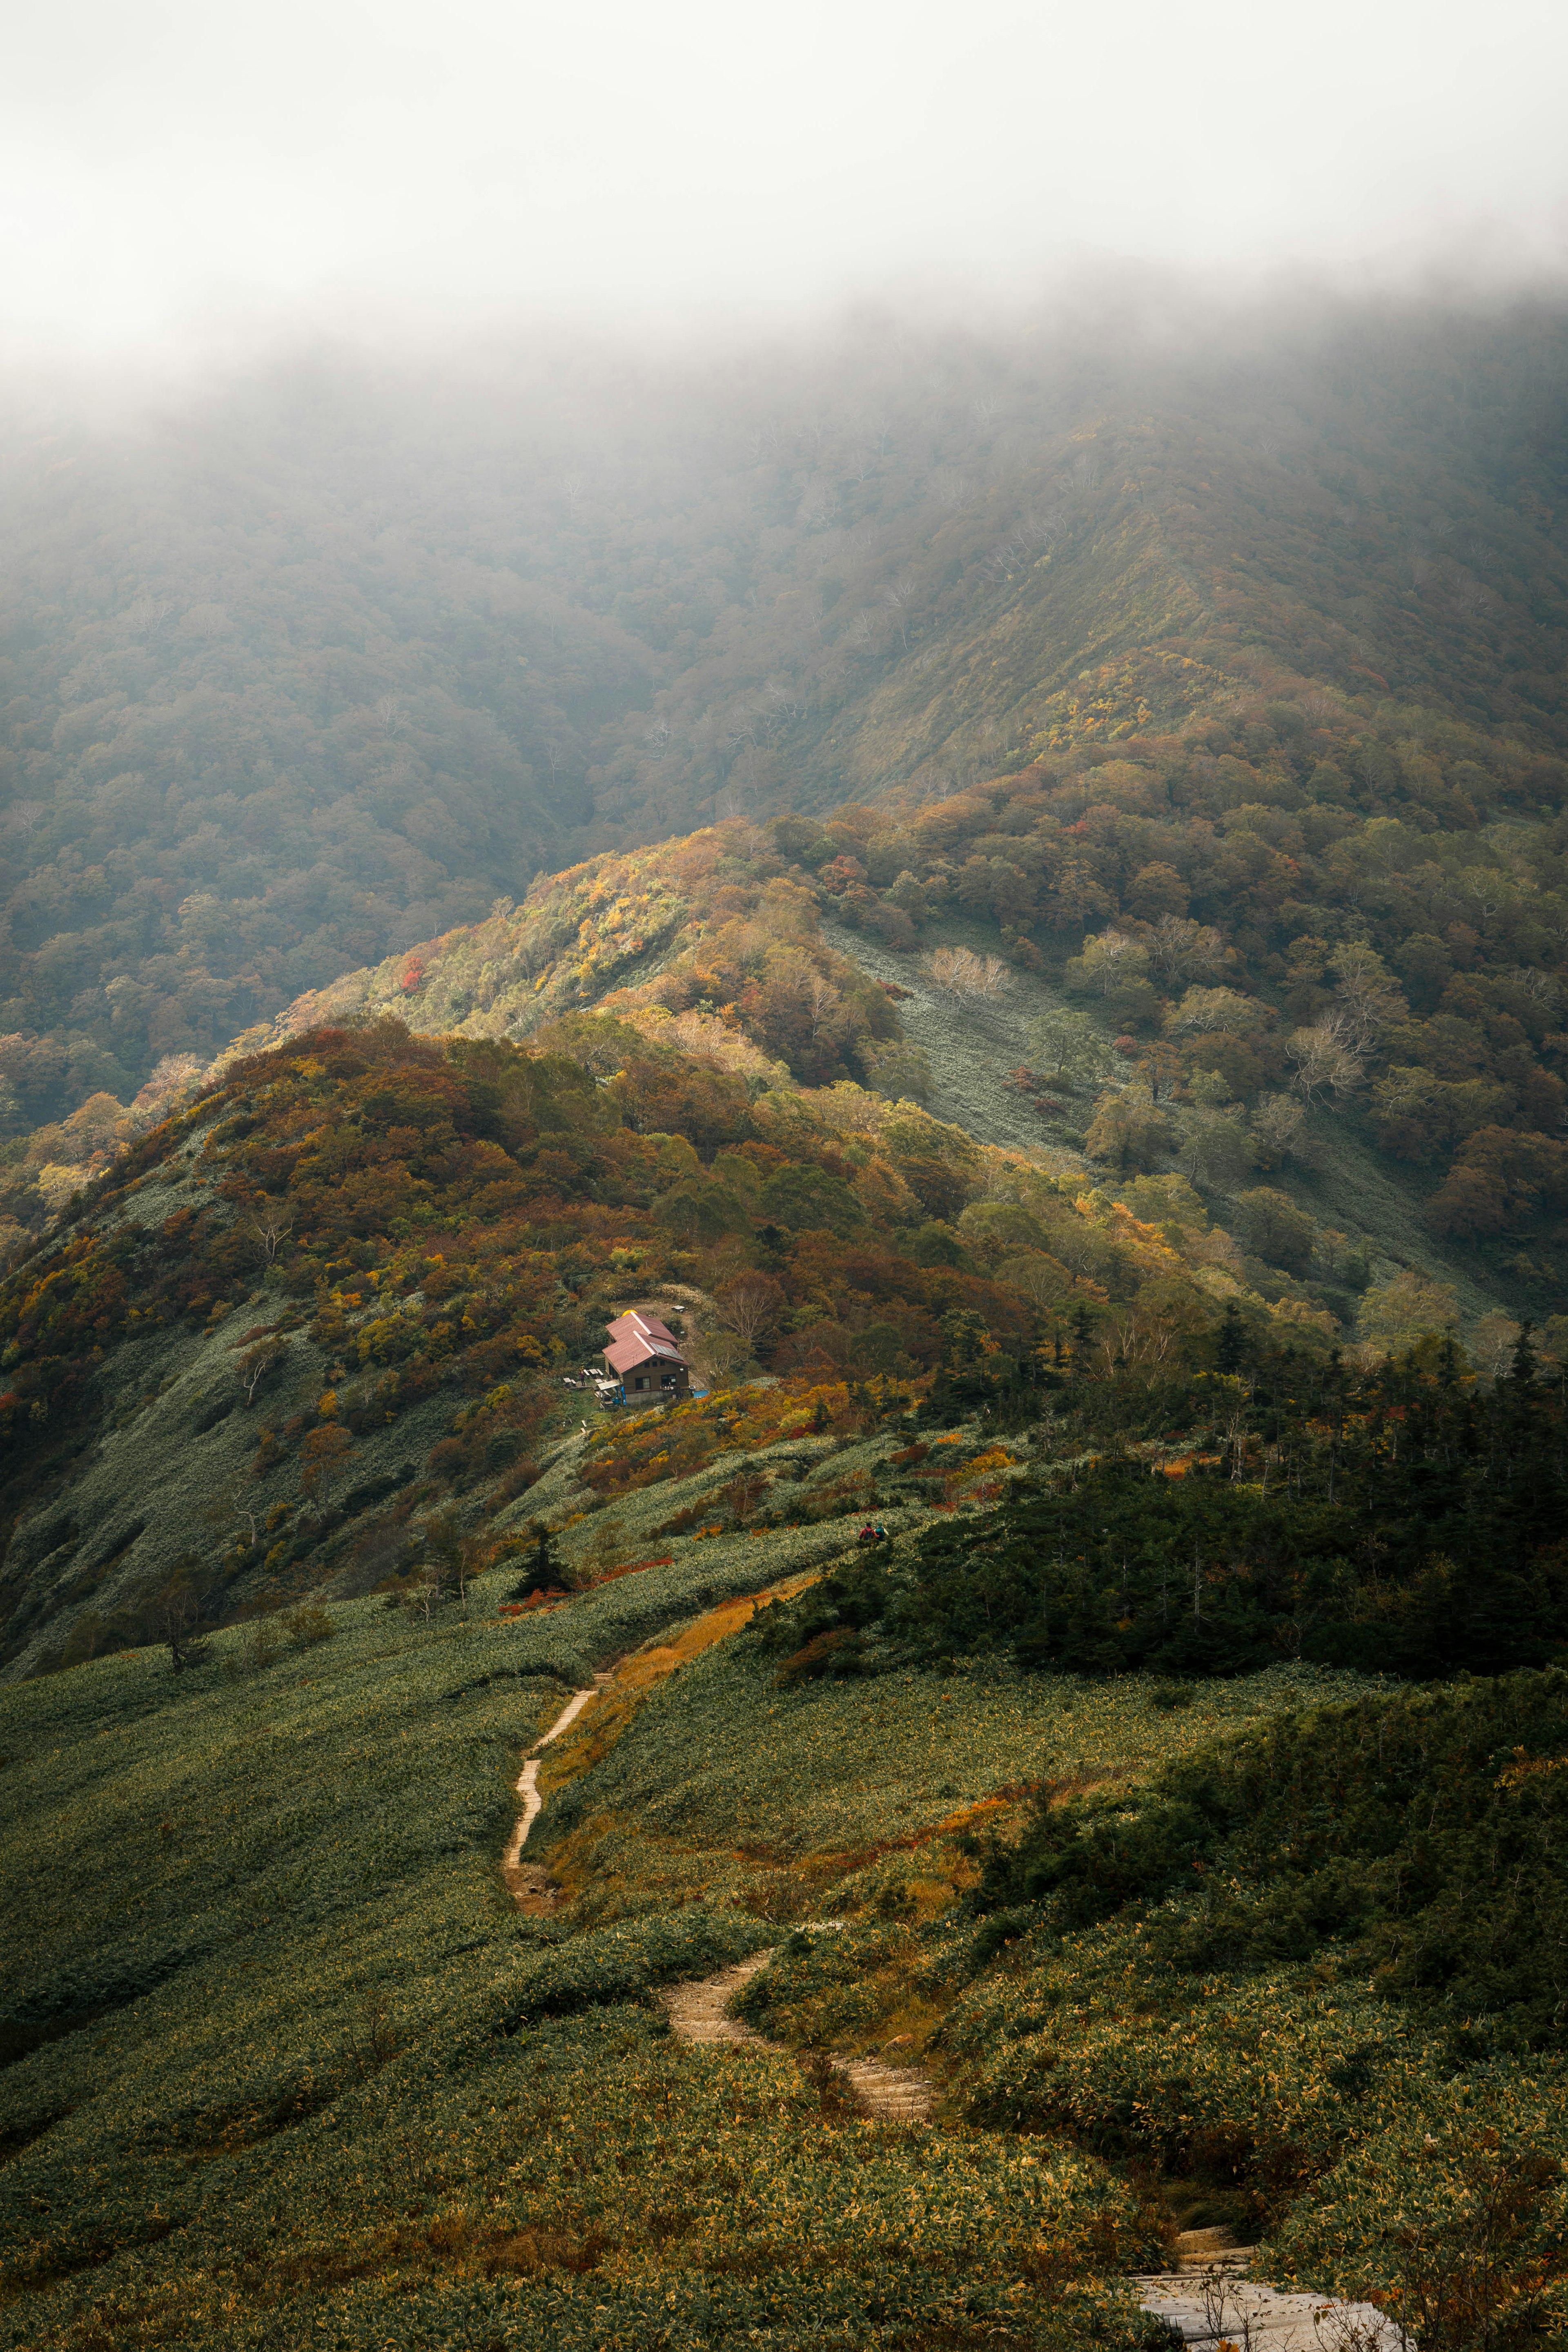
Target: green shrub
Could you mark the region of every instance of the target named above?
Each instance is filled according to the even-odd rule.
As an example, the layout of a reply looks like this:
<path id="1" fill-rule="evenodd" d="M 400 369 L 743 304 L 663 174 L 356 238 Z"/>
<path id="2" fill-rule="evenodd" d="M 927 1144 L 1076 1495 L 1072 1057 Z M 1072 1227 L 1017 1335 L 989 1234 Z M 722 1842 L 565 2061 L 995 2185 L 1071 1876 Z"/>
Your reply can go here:
<path id="1" fill-rule="evenodd" d="M 1568 1826 L 1568 1672 L 1553 1669 L 1429 1692 L 1398 1691 L 1271 1723 L 1164 1771 L 1138 1800 L 1094 1795 L 1064 1806 L 1043 1798 L 1018 1843 L 990 1854 L 977 1900 L 985 1908 L 1037 1903 L 1053 1924 L 1079 1928 L 1134 1906 L 1155 1906 L 1143 1930 L 1150 1949 L 1185 1973 L 1244 1969 L 1335 1955 L 1336 1965 L 1371 1977 L 1382 1993 L 1446 2015 L 1458 2052 L 1562 2045 L 1568 2003 L 1568 1888 L 1559 1863 Z"/>
<path id="2" fill-rule="evenodd" d="M 284 1613 L 280 1621 L 286 1633 L 296 1646 L 304 1648 L 331 1638 L 336 1630 L 330 1613 L 321 1603 L 306 1601 Z"/>
<path id="3" fill-rule="evenodd" d="M 1525 1373 L 1480 1398 L 1459 1386 L 1451 1349 L 1352 1381 L 1333 1368 L 1291 1377 L 1281 1364 L 1247 1398 L 1230 1376 L 1171 1386 L 1163 1411 L 1216 1417 L 1207 1453 L 1201 1421 L 1189 1454 L 1171 1461 L 1168 1433 L 1154 1462 L 1117 1445 L 1017 1482 L 979 1530 L 951 1522 L 924 1531 L 892 1578 L 870 1584 L 841 1578 L 796 1601 L 767 1633 L 774 1650 L 798 1651 L 841 1627 L 878 1636 L 889 1661 L 920 1664 L 967 1655 L 1005 1655 L 1030 1668 L 1082 1673 L 1153 1672 L 1164 1678 L 1245 1674 L 1288 1656 L 1413 1678 L 1546 1664 L 1568 1643 L 1568 1491 L 1563 1406 Z M 978 1380 L 975 1405 L 1002 1393 L 993 1375 L 942 1372 L 921 1414 L 938 1415 Z M 1289 1465 L 1282 1478 L 1242 1476 L 1249 1417 L 1269 1431 L 1267 1453 Z M 1093 1330 L 1084 1316 L 1074 1346 L 1088 1353 Z M 1245 1340 L 1239 1318 L 1221 1340 Z"/>

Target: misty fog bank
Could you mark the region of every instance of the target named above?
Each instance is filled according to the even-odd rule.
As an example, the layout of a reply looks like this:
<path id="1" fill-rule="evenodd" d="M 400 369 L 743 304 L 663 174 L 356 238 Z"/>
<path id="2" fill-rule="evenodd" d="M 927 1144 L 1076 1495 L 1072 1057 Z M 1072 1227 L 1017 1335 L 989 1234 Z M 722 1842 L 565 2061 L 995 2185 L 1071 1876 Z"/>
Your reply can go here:
<path id="1" fill-rule="evenodd" d="M 68 0 L 13 27 L 0 110 L 0 213 L 8 246 L 0 327 L 18 346 L 128 353 L 172 335 L 179 345 L 254 323 L 388 309 L 458 323 L 543 309 L 587 321 L 773 310 L 929 283 L 1004 291 L 1085 254 L 1206 270 L 1329 272 L 1343 283 L 1406 283 L 1455 266 L 1498 281 L 1559 266 L 1568 244 L 1560 114 L 1568 19 L 1529 0 L 1496 0 L 1489 11 L 1328 0 L 1307 17 L 1208 0 L 1180 13 L 1132 0 L 1113 17 L 976 0 L 963 12 L 871 0 L 850 9 L 802 0 L 785 23 L 689 0 L 652 16 L 617 0 L 592 12 L 501 9 L 494 0 L 456 0 L 444 10 L 279 0 L 263 25 L 178 0 L 132 16 L 99 0 Z"/>
<path id="2" fill-rule="evenodd" d="M 1059 254 L 1047 266 L 991 284 L 973 271 L 942 279 L 931 271 L 837 299 L 622 303 L 611 315 L 566 302 L 474 307 L 384 299 L 347 288 L 327 300 L 208 305 L 110 357 L 12 335 L 0 397 L 0 432 L 149 430 L 217 403 L 256 415 L 274 400 L 308 396 L 431 404 L 434 415 L 483 432 L 487 399 L 500 412 L 523 403 L 530 415 L 635 413 L 639 401 L 702 404 L 774 383 L 783 398 L 854 398 L 868 369 L 896 384 L 924 371 L 932 383 L 968 364 L 1025 375 L 1031 387 L 1076 369 L 1125 383 L 1140 369 L 1191 371 L 1200 383 L 1236 368 L 1310 367 L 1327 349 L 1374 351 L 1382 341 L 1496 332 L 1568 312 L 1568 255 L 1548 260 L 1499 232 L 1475 231 L 1436 253 L 1426 247 L 1360 257 L 1340 268 L 1271 260 L 1255 267 L 1155 264 L 1112 253 Z"/>

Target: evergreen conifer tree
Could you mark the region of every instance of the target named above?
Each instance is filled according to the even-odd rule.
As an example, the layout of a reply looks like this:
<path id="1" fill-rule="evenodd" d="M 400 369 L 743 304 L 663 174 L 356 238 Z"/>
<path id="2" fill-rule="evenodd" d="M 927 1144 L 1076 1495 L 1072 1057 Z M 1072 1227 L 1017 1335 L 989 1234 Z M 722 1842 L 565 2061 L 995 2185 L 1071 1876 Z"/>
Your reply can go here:
<path id="1" fill-rule="evenodd" d="M 513 1590 L 511 1599 L 518 1601 L 527 1600 L 532 1593 L 564 1590 L 565 1573 L 554 1553 L 548 1527 L 542 1522 L 535 1522 L 533 1528 L 535 1547 L 525 1570 Z"/>

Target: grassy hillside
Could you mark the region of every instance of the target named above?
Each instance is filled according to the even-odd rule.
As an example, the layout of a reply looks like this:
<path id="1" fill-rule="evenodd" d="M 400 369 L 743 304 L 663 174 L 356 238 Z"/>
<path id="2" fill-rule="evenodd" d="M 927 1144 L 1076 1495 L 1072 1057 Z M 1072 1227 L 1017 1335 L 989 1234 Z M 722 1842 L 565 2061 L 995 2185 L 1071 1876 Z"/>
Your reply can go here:
<path id="1" fill-rule="evenodd" d="M 622 440 L 606 392 L 536 398 L 535 446 L 384 390 L 348 432 L 342 387 L 213 407 L 189 432 L 16 458 L 25 546 L 5 650 L 23 880 L 10 908 L 0 1287 L 0 2342 L 24 2347 L 1152 2347 L 1125 2284 L 1189 2225 L 1261 2234 L 1271 2275 L 1384 2302 L 1427 2352 L 1568 2344 L 1563 2221 L 1563 1422 L 1568 1410 L 1568 887 L 1556 320 L 1328 321 L 1316 340 L 1194 362 L 951 337 L 656 383 Z M 668 1318 L 697 1375 L 689 1400 L 604 1412 L 574 1378 L 628 1306 Z M 769 1949 L 743 2008 L 784 2049 L 692 2051 L 671 2039 L 658 1990 Z M 868 2122 L 822 2054 L 875 2051 L 928 2069 L 939 2103 L 929 2130 Z M 595 1676 L 600 1692 L 543 1758 L 520 1902 L 500 1874 L 522 1755 Z"/>
<path id="2" fill-rule="evenodd" d="M 1440 2352 L 1562 2341 L 1560 2030 L 1552 1990 L 1562 1675 L 1531 1675 L 1429 1696 L 1300 1666 L 1215 1685 L 1013 1675 L 980 1661 L 859 1685 L 790 1679 L 726 1607 L 693 1617 L 764 1549 L 787 1570 L 784 1537 L 705 1546 L 668 1579 L 656 1631 L 628 1577 L 520 1622 L 493 1572 L 429 1626 L 373 1598 L 220 1635 L 181 1674 L 144 1649 L 0 1691 L 9 1820 L 0 2105 L 0 2340 L 68 2352 L 109 2343 L 516 2347 L 820 2342 L 1152 2346 L 1115 2273 L 1157 2262 L 1175 2226 L 1265 2230 L 1268 2274 L 1384 2299 Z M 920 2058 L 942 2093 L 928 2130 L 877 2126 L 788 2056 L 684 2049 L 667 2033 L 658 1988 L 774 1946 L 744 2009 L 785 2045 Z M 514 1911 L 497 1873 L 520 1756 L 593 1662 L 645 1645 L 547 1759 L 545 1811 L 528 1851 L 562 1890 L 552 1917 Z"/>
<path id="3" fill-rule="evenodd" d="M 1179 1455 L 1215 1448 L 1230 1407 L 1189 1387 L 1192 1374 L 1247 1373 L 1257 1459 L 1279 1442 L 1278 1400 L 1336 1345 L 1359 1342 L 1351 1409 L 1379 1422 L 1383 1355 L 1489 1304 L 1475 1261 L 1409 1245 L 1392 1157 L 1358 1188 L 1338 1140 L 1346 1116 L 1268 1088 L 1270 997 L 1217 986 L 1234 1031 L 1118 1034 L 1116 997 L 990 954 L 995 997 L 942 982 L 942 956 L 984 955 L 939 942 L 890 999 L 879 977 L 899 952 L 820 916 L 801 868 L 734 830 L 653 855 L 699 909 L 669 940 L 662 971 L 599 995 L 620 1017 L 564 1012 L 570 987 L 605 987 L 591 961 L 616 914 L 593 874 L 560 886 L 588 893 L 586 977 L 563 954 L 540 974 L 559 1012 L 529 1048 L 473 1033 L 437 1044 L 385 1020 L 370 983 L 334 1008 L 361 1023 L 226 1065 L 208 1092 L 108 1168 L 5 1286 L 6 1649 L 30 1667 L 146 1636 L 188 1603 L 224 1612 L 307 1584 L 360 1592 L 387 1580 L 445 1584 L 512 1547 L 531 1517 L 605 1511 L 598 1568 L 645 1556 L 666 1533 L 777 1516 L 777 1465 L 716 1466 L 728 1453 L 775 1447 L 820 1417 L 844 1438 L 896 1429 L 936 1378 L 979 1369 L 963 1414 L 1013 1383 L 1000 1431 L 1045 1420 L 1068 1455 L 1116 1431 Z M 528 1501 L 550 1452 L 584 1416 L 560 1378 L 601 1345 L 604 1322 L 638 1297 L 678 1317 L 710 1380 L 766 1370 L 786 1383 L 777 1414 L 752 1415 L 738 1449 L 721 1433 L 745 1418 L 721 1397 L 689 1413 L 674 1459 L 608 1458 L 576 1495 Z M 1100 1075 L 1000 1072 L 1043 1014 Z M 891 1505 L 897 1483 L 872 1466 L 823 1484 L 833 1509 Z M 689 1473 L 699 1479 L 633 1538 L 617 1496 Z M 1484 1384 L 1506 1369 L 1518 1327 L 1482 1313 L 1469 1330 Z M 986 1142 L 892 1094 L 904 1076 L 1008 1144 Z M 1247 1054 L 1256 1061 L 1252 1102 L 1208 1084 Z M 1324 1216 L 1363 1192 L 1372 1213 L 1347 1232 Z M 443 987 L 463 968 L 460 938 L 437 960 Z M 1541 1361 L 1553 1374 L 1564 1351 L 1554 1322 Z M 889 1094 L 854 1083 L 840 1054 Z"/>
<path id="4" fill-rule="evenodd" d="M 1296 1669 L 1214 1686 L 1068 1677 L 1022 1683 L 972 1658 L 944 1680 L 909 1669 L 873 1685 L 791 1682 L 753 1632 L 656 1691 L 607 1756 L 591 1757 L 549 1815 L 559 1868 L 620 1914 L 680 1887 L 729 1893 L 736 1884 L 731 1841 L 797 1885 L 800 1909 L 844 1915 L 837 1932 L 802 1925 L 740 1998 L 742 2014 L 786 2044 L 925 2058 L 946 2083 L 949 2112 L 1026 2143 L 1086 2147 L 1152 2191 L 1173 2221 L 1265 2238 L 1257 2274 L 1377 2300 L 1440 2352 L 1562 2342 L 1568 2326 L 1560 1951 L 1563 1674 L 1528 1674 L 1430 1694 Z M 989 1752 L 1036 1791 L 1026 1807 L 1016 1785 L 975 1806 L 973 1765 Z M 760 1757 L 745 1731 L 765 1710 L 769 1738 Z"/>
<path id="5" fill-rule="evenodd" d="M 944 1475 L 889 1474 L 909 1413 L 945 1367 L 980 1364 L 980 1385 L 954 1417 L 1010 1398 L 995 1428 L 1027 1428 L 1063 1337 L 1086 1317 L 1109 1379 L 1126 1318 L 1173 1311 L 1195 1362 L 1215 1349 L 1224 1303 L 1212 1287 L 1207 1217 L 1161 1233 L 1025 1155 L 983 1147 L 921 1111 L 842 1083 L 814 1092 L 751 1078 L 602 1017 L 563 1026 L 559 1053 L 463 1038 L 435 1045 L 394 1024 L 316 1033 L 247 1062 L 113 1166 L 0 1290 L 4 1360 L 5 1648 L 13 1671 L 30 1671 L 153 1637 L 325 1587 L 342 1596 L 385 1586 L 428 1608 L 497 1559 L 525 1567 L 532 1520 L 551 1520 L 574 1575 L 641 1562 L 691 1530 L 851 1519 L 870 1506 L 959 1508 L 996 1487 L 1009 1454 L 974 1424 Z M 602 1345 L 605 1321 L 640 1298 L 674 1316 L 713 1392 L 663 1419 L 606 1418 L 562 1378 Z M 1249 1300 L 1260 1343 L 1327 1348 L 1331 1325 L 1286 1277 L 1278 1301 Z M 824 1457 L 874 1439 L 867 1459 Z M 970 1494 L 963 1465 L 989 1452 Z"/>
<path id="6" fill-rule="evenodd" d="M 269 1657 L 236 1632 L 179 1679 L 153 1653 L 101 1661 L 0 1696 L 8 1803 L 6 2036 L 0 2340 L 19 2346 L 268 2344 L 590 2346 L 755 2339 L 805 2346 L 847 2328 L 863 2344 L 1010 2339 L 1047 2348 L 1095 2339 L 1133 2352 L 1142 2326 L 1103 2273 L 1156 2243 L 1137 2195 L 1091 2158 L 954 2125 L 912 2139 L 832 2109 L 787 2061 L 737 2062 L 672 2047 L 650 1994 L 768 1943 L 779 1930 L 751 1912 L 676 1896 L 596 1927 L 519 1918 L 496 1874 L 519 1753 L 560 1706 L 563 1671 L 626 1643 L 622 1585 L 574 1601 L 546 1626 L 496 1620 L 493 1579 L 475 1591 L 467 1618 L 427 1632 L 371 1601 L 332 1608 L 305 1639 Z M 984 1755 L 954 1769 L 984 1790 L 995 1765 Z"/>
<path id="7" fill-rule="evenodd" d="M 1037 1822 L 1015 1855 L 995 1858 L 984 1902 L 1015 1906 L 989 1916 L 1015 1941 L 1013 1968 L 952 2013 L 944 2040 L 980 2065 L 969 2112 L 1060 2129 L 1223 2193 L 1268 2237 L 1260 2259 L 1272 2274 L 1333 2287 L 1373 2286 L 1424 2347 L 1559 2342 L 1568 2326 L 1563 2228 L 1568 2170 L 1562 2130 L 1561 1786 L 1564 1685 L 1560 1674 L 1518 1675 L 1447 1693 L 1376 1696 L 1248 1734 L 1229 1751 L 1167 1769 L 1144 1801 L 1120 1807 L 1093 1797 Z M 1061 1940 L 1065 1923 L 1091 1918 L 1104 1926 Z"/>
<path id="8" fill-rule="evenodd" d="M 712 1465 L 791 1470 L 791 1528 L 665 1538 L 667 1563 L 522 1613 L 494 1572 L 427 1620 L 389 1598 L 278 1613 L 220 1635 L 176 1677 L 162 1652 L 123 1653 L 0 1695 L 18 1937 L 5 2000 L 5 2320 L 18 2346 L 187 2341 L 460 2343 L 653 2342 L 683 2312 L 708 2339 L 818 2343 L 825 2318 L 871 2343 L 941 2329 L 943 2341 L 1144 2343 L 1104 2273 L 1152 2263 L 1177 2225 L 1268 2233 L 1267 2274 L 1393 2302 L 1439 2348 L 1560 2340 L 1561 2063 L 1554 1970 L 1561 1675 L 1431 1698 L 1300 1664 L 1218 1682 L 1016 1673 L 995 1651 L 825 1678 L 764 1619 L 736 1641 L 727 1594 L 794 1591 L 816 1561 L 831 1601 L 843 1525 L 809 1517 L 812 1479 L 908 1472 L 877 1438 L 846 1450 L 806 1435 Z M 924 2060 L 945 2088 L 938 2131 L 917 2144 L 858 2122 L 778 2060 L 683 2054 L 664 2039 L 654 1991 L 783 1938 L 746 2013 L 785 2043 Z M 549 1920 L 509 1922 L 494 1877 L 517 1755 L 591 1667 L 644 1645 L 544 1765 L 545 1814 L 529 1851 L 564 1898 Z M 695 1484 L 658 1478 L 616 1496 L 637 1540 Z M 955 1490 L 994 1475 L 997 1451 L 952 1435 Z M 587 1495 L 594 1448 L 545 1474 L 551 1501 Z M 970 1528 L 978 1563 L 994 1548 L 984 1518 Z M 900 1538 L 893 1585 L 921 1556 Z"/>
<path id="9" fill-rule="evenodd" d="M 1138 2347 L 1152 2341 L 1118 2277 L 1158 2261 L 1177 2225 L 1266 2229 L 1274 2274 L 1391 2299 L 1436 2352 L 1562 2338 L 1554 1879 L 1562 1675 L 1422 1694 L 1289 1656 L 1348 1626 L 1359 1661 L 1430 1674 L 1475 1633 L 1561 1640 L 1555 1397 L 1527 1360 L 1490 1390 L 1434 1342 L 1393 1366 L 1342 1364 L 1310 1297 L 1207 1284 L 1229 1249 L 1188 1187 L 1142 1177 L 1143 1218 L 1082 1181 L 853 1087 L 760 1086 L 622 1023 L 576 1016 L 558 1053 L 377 1027 L 314 1033 L 245 1065 L 114 1170 L 10 1279 L 12 1675 L 0 1697 L 11 1944 L 0 1995 L 0 2333 L 20 2348 L 134 2344 L 625 2346 L 672 2341 Z M 671 2045 L 657 1990 L 776 1944 L 748 2011 L 783 2042 L 920 2055 L 942 2088 L 937 2125 L 914 2136 L 860 2119 L 818 2065 Z M 708 1398 L 590 1424 L 552 1371 L 628 1289 L 733 1345 Z M 499 1879 L 519 1759 L 572 1688 L 619 1658 L 619 1676 L 546 1758 L 530 1861 L 559 1899 L 519 1914 Z M 1144 1675 L 1171 1547 L 1203 1542 L 1202 1631 Z"/>
<path id="10" fill-rule="evenodd" d="M 552 1754 L 549 1822 L 570 1906 L 554 1923 L 517 1917 L 495 1877 L 518 1759 L 591 1662 L 641 1638 L 647 1610 L 627 1577 L 531 1623 L 495 1612 L 504 1579 L 489 1575 L 431 1628 L 374 1599 L 224 1635 L 178 1678 L 154 1650 L 106 1659 L 0 1695 L 9 1819 L 5 2027 L 5 2341 L 69 2347 L 104 2343 L 649 2343 L 660 2330 L 805 2345 L 842 2326 L 863 2343 L 993 2340 L 999 2323 L 1020 2343 L 1139 2345 L 1143 2329 L 1105 2284 L 1105 2269 L 1153 2259 L 1158 2235 L 1144 2200 L 1092 2157 L 953 2121 L 914 2141 L 831 2109 L 789 2063 L 672 2050 L 650 1992 L 772 1942 L 794 1898 L 878 1916 L 910 1906 L 910 1861 L 972 1879 L 953 1833 L 1017 1810 L 1015 1786 L 1068 1744 L 1081 1776 L 1133 1771 L 1300 1698 L 1311 1683 L 1269 1676 L 1188 1713 L 1071 1690 L 911 1683 L 868 1710 L 826 1690 L 768 1695 L 772 1775 L 757 1779 L 757 1697 L 725 1646 L 650 1649 L 641 1700 Z M 666 1610 L 753 1579 L 756 1541 L 695 1552 Z M 708 1756 L 700 1803 L 658 1804 L 695 1735 Z"/>
<path id="11" fill-rule="evenodd" d="M 1355 1675 L 1287 1665 L 1184 1695 L 1190 1703 L 1170 1706 L 1171 1687 L 1138 1676 L 1110 1682 L 1016 1675 L 974 1657 L 944 1676 L 909 1668 L 868 1683 L 791 1675 L 756 1634 L 768 1622 L 765 1603 L 750 1633 L 714 1648 L 650 1693 L 628 1719 L 593 1714 L 563 1744 L 545 1773 L 552 1793 L 540 1846 L 585 1918 L 617 1919 L 680 1901 L 744 1906 L 784 1926 L 842 1913 L 929 1923 L 975 1885 L 974 1835 L 1017 1831 L 1033 1789 L 1122 1785 L 1256 1721 L 1360 1687 Z"/>

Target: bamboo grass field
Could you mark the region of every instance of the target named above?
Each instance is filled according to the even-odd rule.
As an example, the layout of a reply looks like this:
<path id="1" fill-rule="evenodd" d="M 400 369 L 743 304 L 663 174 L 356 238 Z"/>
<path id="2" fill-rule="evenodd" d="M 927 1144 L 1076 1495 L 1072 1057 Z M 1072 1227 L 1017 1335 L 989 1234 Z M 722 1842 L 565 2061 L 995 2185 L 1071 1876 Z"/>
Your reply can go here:
<path id="1" fill-rule="evenodd" d="M 962 2125 L 919 2143 L 833 2115 L 784 2061 L 743 2070 L 670 2046 L 647 1995 L 774 1939 L 772 1923 L 691 1888 L 597 1926 L 519 1919 L 497 1881 L 516 1758 L 556 1712 L 576 1660 L 627 1638 L 626 1579 L 529 1625 L 489 1615 L 479 1586 L 469 1623 L 426 1633 L 374 1600 L 330 1609 L 331 1635 L 258 1655 L 253 1634 L 228 1634 L 178 1681 L 151 1654 L 132 1652 L 4 1695 L 11 1968 L 5 1995 L 16 2050 L 5 2074 L 7 2343 L 644 2343 L 655 2311 L 672 2343 L 763 2326 L 776 2343 L 819 2343 L 839 2313 L 892 2342 L 911 2326 L 978 2335 L 1003 2325 L 1064 2347 L 1089 2313 L 1105 2343 L 1138 2343 L 1140 2322 L 1104 2278 L 1154 2243 L 1138 2200 L 1091 2158 L 1041 2158 Z M 1006 2280 L 978 2252 L 998 2236 L 1017 2252 Z M 883 1810 L 868 1790 L 854 1833 L 875 1839 Z M 962 1768 L 980 1788 L 1004 1742 Z M 689 1681 L 691 1666 L 655 1686 L 649 1704 Z M 703 1593 L 722 1573 L 701 1547 Z"/>

